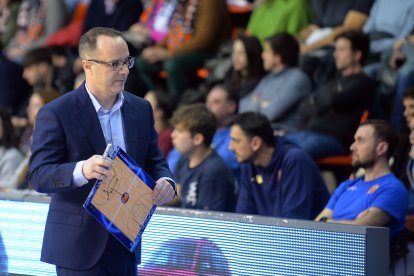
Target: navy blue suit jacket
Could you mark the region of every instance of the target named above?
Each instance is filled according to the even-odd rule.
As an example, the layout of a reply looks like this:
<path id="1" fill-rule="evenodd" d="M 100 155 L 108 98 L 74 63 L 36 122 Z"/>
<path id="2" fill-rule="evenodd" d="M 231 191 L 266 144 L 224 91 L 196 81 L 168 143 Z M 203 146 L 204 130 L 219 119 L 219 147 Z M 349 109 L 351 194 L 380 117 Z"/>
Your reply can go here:
<path id="1" fill-rule="evenodd" d="M 36 191 L 51 194 L 51 201 L 47 218 L 43 242 L 41 260 L 62 267 L 79 270 L 91 268 L 103 254 L 110 233 L 84 210 L 82 206 L 94 184 L 94 180 L 79 188 L 72 183 L 72 177 L 75 166 L 78 161 L 87 159 L 96 154 L 102 154 L 106 146 L 104 137 L 97 114 L 86 90 L 82 84 L 79 88 L 64 95 L 43 107 L 38 114 L 33 135 L 32 154 L 30 162 L 30 182 Z M 127 153 L 155 180 L 164 177 L 172 177 L 167 165 L 158 146 L 158 136 L 154 128 L 154 120 L 150 103 L 127 92 L 123 92 L 125 99 L 121 110 L 123 117 Z M 136 253 L 138 264 L 140 261 L 140 245 Z"/>

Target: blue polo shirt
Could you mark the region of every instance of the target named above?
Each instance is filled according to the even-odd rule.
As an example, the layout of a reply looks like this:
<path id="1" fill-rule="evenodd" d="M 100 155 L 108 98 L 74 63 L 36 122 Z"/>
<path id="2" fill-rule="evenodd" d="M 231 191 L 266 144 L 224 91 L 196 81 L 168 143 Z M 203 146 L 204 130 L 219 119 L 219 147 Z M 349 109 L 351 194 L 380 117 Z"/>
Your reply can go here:
<path id="1" fill-rule="evenodd" d="M 408 203 L 408 195 L 403 183 L 394 176 L 395 175 L 391 173 L 374 180 L 368 181 L 364 181 L 362 177 L 352 180 L 348 180 L 344 182 L 337 188 L 327 204 L 326 208 L 333 210 L 333 220 L 355 220 L 359 214 L 368 208 L 375 207 L 379 208 L 393 217 L 393 220 L 384 226 L 390 228 L 390 239 L 394 237 L 405 227 L 405 219 Z"/>

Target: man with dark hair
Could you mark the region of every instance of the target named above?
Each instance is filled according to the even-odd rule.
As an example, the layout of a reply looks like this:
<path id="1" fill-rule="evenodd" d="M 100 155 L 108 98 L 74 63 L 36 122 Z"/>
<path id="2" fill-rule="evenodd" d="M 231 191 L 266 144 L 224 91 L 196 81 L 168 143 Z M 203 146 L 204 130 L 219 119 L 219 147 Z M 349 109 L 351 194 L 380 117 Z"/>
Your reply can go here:
<path id="1" fill-rule="evenodd" d="M 253 111 L 263 113 L 271 121 L 273 129 L 283 132 L 287 132 L 296 131 L 302 128 L 304 123 L 297 111 L 298 106 L 301 101 L 311 93 L 311 82 L 307 75 L 297 67 L 299 55 L 299 44 L 293 36 L 287 33 L 279 33 L 265 40 L 262 56 L 264 68 L 269 73 L 264 76 L 254 90 L 242 98 L 240 100 L 239 112 Z"/>
<path id="2" fill-rule="evenodd" d="M 230 137 L 230 128 L 228 125 L 230 121 L 237 111 L 237 106 L 238 98 L 235 92 L 231 92 L 228 88 L 216 83 L 208 93 L 206 99 L 206 107 L 215 117 L 217 121 L 217 127 L 211 143 L 211 146 L 223 160 L 227 166 L 231 169 L 237 181 L 239 177 L 240 171 L 240 166 L 233 152 L 229 151 Z M 173 149 L 168 156 L 167 160 L 171 169 L 174 171 L 175 166 L 180 156 L 179 152 L 175 149 Z"/>
<path id="3" fill-rule="evenodd" d="M 210 146 L 217 127 L 217 122 L 215 117 L 202 103 L 190 105 L 182 106 L 175 112 L 171 120 L 174 129 L 171 135 L 174 147 L 181 155 L 175 167 L 174 174 L 177 181 L 177 186 L 178 196 L 176 202 L 181 200 L 181 207 L 195 209 L 222 211 L 234 211 L 236 196 L 235 180 L 230 169 L 219 156 Z"/>
<path id="4" fill-rule="evenodd" d="M 46 48 L 41 47 L 30 50 L 25 54 L 22 65 L 23 65 L 23 77 L 32 87 L 34 92 L 45 89 L 55 89 L 56 87 L 53 82 L 54 75 L 54 71 L 52 59 L 52 53 Z"/>
<path id="5" fill-rule="evenodd" d="M 407 89 L 404 94 L 403 97 L 402 103 L 404 107 L 404 111 L 403 114 L 406 121 L 407 126 L 414 117 L 414 86 L 412 86 Z"/>
<path id="6" fill-rule="evenodd" d="M 365 175 L 361 177 L 343 182 L 336 190 L 323 211 L 317 216 L 315 220 L 320 221 L 325 221 L 349 224 L 379 226 L 390 227 L 390 237 L 393 238 L 404 229 L 408 200 L 407 192 L 402 182 L 395 177 L 391 172 L 388 162 L 396 147 L 398 142 L 398 135 L 389 123 L 379 120 L 369 120 L 360 125 L 355 134 L 353 143 L 350 148 L 352 152 L 352 165 L 357 168 L 362 167 L 365 171 Z"/>
<path id="7" fill-rule="evenodd" d="M 369 39 L 367 35 L 357 31 L 348 31 L 338 36 L 335 41 L 335 51 L 334 56 L 337 70 L 342 74 L 333 80 L 318 87 L 314 93 L 301 102 L 299 112 L 307 122 L 305 129 L 302 131 L 288 135 L 286 138 L 301 147 L 313 158 L 318 158 L 333 155 L 339 155 L 348 154 L 346 149 L 352 141 L 352 135 L 357 128 L 363 113 L 371 107 L 375 91 L 375 83 L 366 75 L 362 71 L 363 62 L 366 60 L 369 49 Z"/>
<path id="8" fill-rule="evenodd" d="M 409 178 L 407 178 L 407 173 L 406 169 L 410 158 L 414 157 L 414 147 L 412 147 L 409 137 L 411 128 L 410 124 L 414 117 L 414 87 L 409 87 L 405 92 L 403 96 L 401 105 L 402 105 L 404 109 L 402 114 L 405 120 L 405 127 L 399 130 L 399 143 L 393 157 L 393 161 L 391 167 L 392 172 L 401 180 L 405 183 L 408 188 L 409 184 Z M 413 203 L 410 209 L 414 209 L 414 194 L 410 189 L 413 199 Z M 410 155 L 407 154 L 409 151 Z"/>
<path id="9" fill-rule="evenodd" d="M 240 213 L 289 218 L 304 219 L 313 219 L 322 209 L 329 197 L 328 191 L 321 177 L 318 169 L 308 155 L 300 149 L 289 143 L 282 137 L 275 138 L 269 121 L 262 113 L 248 112 L 237 115 L 232 123 L 230 149 L 234 151 L 238 160 L 241 164 L 240 188 L 236 211 Z"/>

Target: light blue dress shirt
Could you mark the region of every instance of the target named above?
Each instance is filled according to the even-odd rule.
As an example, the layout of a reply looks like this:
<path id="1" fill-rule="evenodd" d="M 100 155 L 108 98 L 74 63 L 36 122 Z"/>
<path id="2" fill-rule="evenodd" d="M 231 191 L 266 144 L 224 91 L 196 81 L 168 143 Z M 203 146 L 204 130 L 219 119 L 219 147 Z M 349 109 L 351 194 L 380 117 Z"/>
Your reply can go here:
<path id="1" fill-rule="evenodd" d="M 112 144 L 112 147 L 109 153 L 109 157 L 112 154 L 114 149 L 118 146 L 126 152 L 127 152 L 125 140 L 123 121 L 121 110 L 121 108 L 124 102 L 124 97 L 121 91 L 118 95 L 118 97 L 115 103 L 110 110 L 105 110 L 88 88 L 85 83 L 86 90 L 93 104 L 98 116 L 104 136 L 106 144 Z M 79 187 L 89 182 L 83 174 L 82 170 L 85 160 L 77 162 L 73 174 L 73 183 Z"/>

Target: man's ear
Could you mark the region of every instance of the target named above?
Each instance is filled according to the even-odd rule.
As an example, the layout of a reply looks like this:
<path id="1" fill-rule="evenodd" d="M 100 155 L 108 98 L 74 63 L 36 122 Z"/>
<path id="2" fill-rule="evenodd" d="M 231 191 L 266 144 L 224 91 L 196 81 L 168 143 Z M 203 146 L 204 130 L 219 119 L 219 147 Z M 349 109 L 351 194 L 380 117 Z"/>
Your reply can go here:
<path id="1" fill-rule="evenodd" d="M 204 136 L 200 133 L 196 133 L 193 137 L 193 140 L 194 144 L 198 146 L 199 145 L 203 144 L 204 140 Z"/>
<path id="2" fill-rule="evenodd" d="M 251 142 L 252 150 L 256 152 L 257 151 L 262 147 L 263 141 L 259 136 L 254 136 L 251 140 Z"/>
<path id="3" fill-rule="evenodd" d="M 87 61 L 83 60 L 82 61 L 82 65 L 85 71 L 90 69 L 91 67 L 91 66 Z"/>
<path id="4" fill-rule="evenodd" d="M 354 51 L 353 53 L 355 60 L 359 63 L 361 63 L 362 56 L 362 52 L 360 51 Z"/>
<path id="5" fill-rule="evenodd" d="M 231 114 L 235 114 L 237 109 L 237 103 L 233 101 L 232 100 L 229 104 L 229 109 L 231 110 Z"/>
<path id="6" fill-rule="evenodd" d="M 388 151 L 389 147 L 388 143 L 387 143 L 383 141 L 378 143 L 376 148 L 377 154 L 377 155 L 381 156 L 382 155 L 386 155 L 386 154 Z"/>

